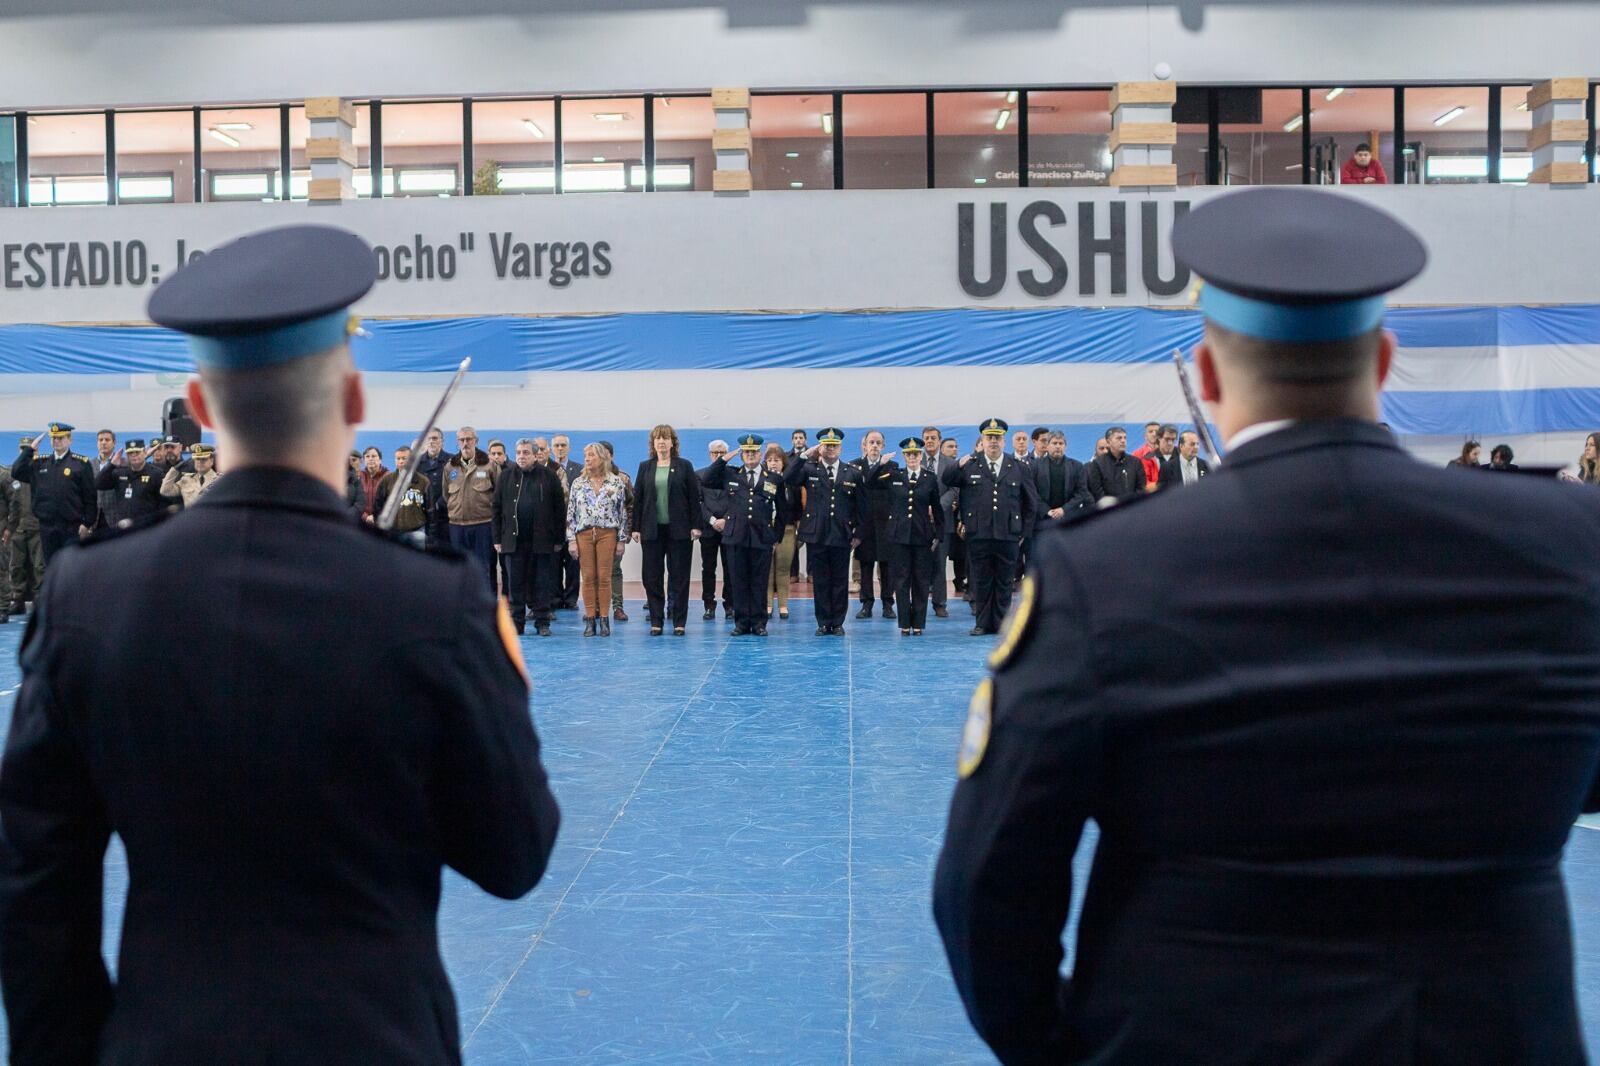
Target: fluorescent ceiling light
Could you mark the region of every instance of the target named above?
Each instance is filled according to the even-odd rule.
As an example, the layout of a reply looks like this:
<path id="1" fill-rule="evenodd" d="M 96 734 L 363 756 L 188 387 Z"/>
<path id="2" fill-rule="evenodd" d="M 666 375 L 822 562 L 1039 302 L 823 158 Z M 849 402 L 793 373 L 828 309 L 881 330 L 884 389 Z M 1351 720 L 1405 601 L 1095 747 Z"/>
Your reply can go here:
<path id="1" fill-rule="evenodd" d="M 791 188 L 796 189 L 803 188 L 805 184 L 801 181 L 792 181 L 789 183 Z"/>
<path id="2" fill-rule="evenodd" d="M 785 153 L 785 157 L 791 159 L 799 158 L 800 153 L 793 151 Z"/>
<path id="3" fill-rule="evenodd" d="M 974 179 L 974 184 L 980 184 L 978 185 L 986 184 L 988 179 L 985 177 L 978 177 Z"/>
<path id="4" fill-rule="evenodd" d="M 598 163 L 602 163 L 606 162 L 606 157 L 597 155 L 592 157 L 592 162 Z"/>
<path id="5" fill-rule="evenodd" d="M 1325 95 L 1325 100 L 1332 101 L 1336 99 L 1347 90 L 1342 87 L 1336 87 L 1327 91 Z"/>
<path id="6" fill-rule="evenodd" d="M 542 139 L 545 135 L 543 130 L 537 123 L 530 119 L 523 119 L 522 123 L 527 130 L 536 138 Z"/>
<path id="7" fill-rule="evenodd" d="M 1019 93 L 1017 90 L 1012 90 L 1007 93 L 1006 98 L 1006 103 L 1010 104 L 1014 104 L 1018 101 Z"/>
<path id="8" fill-rule="evenodd" d="M 833 116 L 831 112 L 822 113 L 820 120 L 822 128 L 824 132 L 830 135 L 833 133 Z"/>
<path id="9" fill-rule="evenodd" d="M 1461 106 L 1457 106 L 1442 114 L 1433 120 L 1433 124 L 1436 128 L 1442 126 L 1458 118 L 1466 112 L 1466 108 Z"/>
<path id="10" fill-rule="evenodd" d="M 1011 109 L 1007 108 L 1001 110 L 998 115 L 995 124 L 995 130 L 1003 130 L 1010 120 L 1012 113 Z"/>
<path id="11" fill-rule="evenodd" d="M 231 147 L 241 147 L 241 141 L 215 127 L 207 129 L 209 134 L 215 139 Z"/>
<path id="12" fill-rule="evenodd" d="M 628 117 L 625 113 L 613 112 L 605 113 L 592 113 L 592 118 L 597 121 L 606 122 L 624 122 Z"/>
<path id="13" fill-rule="evenodd" d="M 1526 99 L 1525 99 L 1515 107 L 1517 111 L 1526 112 L 1528 109 L 1528 105 Z"/>
<path id="14" fill-rule="evenodd" d="M 248 122 L 221 122 L 214 124 L 213 128 L 225 131 L 249 131 L 253 129 L 253 125 Z"/>
<path id="15" fill-rule="evenodd" d="M 1293 132 L 1299 129 L 1305 120 L 1305 114 L 1297 114 L 1282 125 L 1285 132 Z"/>
<path id="16" fill-rule="evenodd" d="M 1285 171 L 1293 171 L 1302 169 L 1302 164 L 1298 163 L 1294 163 L 1286 166 Z"/>

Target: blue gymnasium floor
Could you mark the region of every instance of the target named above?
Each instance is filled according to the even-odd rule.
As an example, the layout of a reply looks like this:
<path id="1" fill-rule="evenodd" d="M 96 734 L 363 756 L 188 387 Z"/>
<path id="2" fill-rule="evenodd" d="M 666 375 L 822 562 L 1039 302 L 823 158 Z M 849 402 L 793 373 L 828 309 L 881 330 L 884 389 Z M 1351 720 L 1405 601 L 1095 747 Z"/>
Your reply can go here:
<path id="1" fill-rule="evenodd" d="M 929 913 L 929 886 L 954 773 L 954 757 L 966 702 L 990 643 L 965 636 L 969 623 L 960 602 L 919 641 L 902 642 L 891 621 L 850 622 L 845 640 L 813 638 L 809 601 L 799 601 L 790 623 L 775 622 L 769 640 L 727 637 L 727 624 L 691 621 L 687 638 L 649 638 L 638 608 L 609 642 L 579 639 L 575 613 L 560 613 L 555 638 L 524 640 L 534 684 L 532 705 L 565 823 L 547 875 L 530 897 L 510 903 L 493 900 L 459 877 L 448 876 L 440 923 L 444 954 L 458 999 L 466 1062 L 479 1066 L 537 1063 L 654 1063 L 916 1064 L 992 1062 L 966 1024 Z M 1566 864 L 1576 922 L 1580 992 L 1592 1056 L 1600 1047 L 1600 831 L 1575 828 Z M 15 651 L 23 627 L 0 626 L 0 728 L 8 728 L 18 680 Z M 106 953 L 113 958 L 127 873 L 119 846 L 108 857 Z M 604 706 L 567 697 L 607 657 Z M 1080 893 L 1088 843 L 1078 857 Z"/>

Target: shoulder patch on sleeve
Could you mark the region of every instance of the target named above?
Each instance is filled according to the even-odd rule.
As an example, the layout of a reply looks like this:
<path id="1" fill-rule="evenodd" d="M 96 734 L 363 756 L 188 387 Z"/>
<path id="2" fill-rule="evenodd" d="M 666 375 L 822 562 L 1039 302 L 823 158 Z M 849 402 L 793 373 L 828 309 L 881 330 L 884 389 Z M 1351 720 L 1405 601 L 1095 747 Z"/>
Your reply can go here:
<path id="1" fill-rule="evenodd" d="M 1029 633 L 1036 613 L 1035 608 L 1037 597 L 1037 581 L 1033 574 L 1026 574 L 1023 579 L 1021 588 L 1006 619 L 1002 624 L 1002 640 L 989 656 L 988 665 L 991 670 L 1000 671 L 1008 664 Z"/>
<path id="2" fill-rule="evenodd" d="M 531 688 L 531 681 L 521 652 L 519 639 L 509 614 L 506 599 L 502 597 L 496 600 L 496 625 L 506 654 L 526 684 Z"/>
<path id="3" fill-rule="evenodd" d="M 958 770 L 960 778 L 966 779 L 978 768 L 986 751 L 992 720 L 993 690 L 993 679 L 985 677 L 976 688 L 969 702 L 968 714 L 963 731 L 958 757 Z"/>

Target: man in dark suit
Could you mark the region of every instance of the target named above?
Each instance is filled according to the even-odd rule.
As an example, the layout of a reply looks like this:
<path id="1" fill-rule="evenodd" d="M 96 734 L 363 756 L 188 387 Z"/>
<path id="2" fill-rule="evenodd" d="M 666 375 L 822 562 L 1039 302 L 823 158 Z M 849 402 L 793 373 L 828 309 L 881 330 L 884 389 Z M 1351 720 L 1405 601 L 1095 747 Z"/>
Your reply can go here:
<path id="1" fill-rule="evenodd" d="M 1194 430 L 1187 430 L 1180 433 L 1176 452 L 1162 465 L 1159 484 L 1161 488 L 1192 486 L 1211 473 L 1207 460 L 1199 457 L 1199 436 Z"/>
<path id="2" fill-rule="evenodd" d="M 957 514 L 968 551 L 969 578 L 975 623 L 970 635 L 979 636 L 995 633 L 1010 606 L 1013 590 L 1013 572 L 1022 537 L 1030 530 L 1039 507 L 1031 467 L 1003 453 L 1007 423 L 994 417 L 981 425 L 982 452 L 962 457 L 958 464 L 941 475 L 943 485 L 960 489 Z"/>
<path id="3" fill-rule="evenodd" d="M 1127 435 L 1123 426 L 1108 427 L 1104 437 L 1108 449 L 1104 452 L 1098 452 L 1086 467 L 1086 485 L 1093 500 L 1097 505 L 1102 498 L 1112 497 L 1121 503 L 1145 494 L 1148 479 L 1146 469 L 1142 459 L 1126 451 Z"/>
<path id="4" fill-rule="evenodd" d="M 959 495 L 959 489 L 943 487 L 942 483 L 940 501 L 943 517 L 939 542 L 935 547 L 930 580 L 930 599 L 935 617 L 948 618 L 948 605 L 949 580 L 947 575 L 953 532 L 953 510 Z M 921 430 L 924 447 L 923 468 L 938 481 L 946 468 L 955 464 L 957 460 L 944 454 L 942 433 L 937 427 L 929 426 Z"/>
<path id="5" fill-rule="evenodd" d="M 581 589 L 581 578 L 579 560 L 567 552 L 565 539 L 556 552 L 561 566 L 557 574 L 559 593 L 557 606 L 563 609 L 572 610 L 577 608 Z M 571 442 L 568 434 L 553 434 L 550 440 L 550 464 L 557 469 L 564 487 L 568 492 L 572 483 L 583 474 L 582 464 L 570 459 Z"/>
<path id="6" fill-rule="evenodd" d="M 870 494 L 858 502 L 863 507 L 859 532 L 860 545 L 854 553 L 860 571 L 859 590 L 860 607 L 856 615 L 858 619 L 870 618 L 876 598 L 874 591 L 874 571 L 878 572 L 877 588 L 883 599 L 882 615 L 886 618 L 895 618 L 893 585 L 890 578 L 887 554 L 882 547 L 888 521 L 888 500 L 880 494 Z M 871 484 L 880 471 L 885 440 L 881 431 L 871 430 L 863 437 L 863 454 L 851 463 L 862 472 L 864 484 Z"/>
<path id="7" fill-rule="evenodd" d="M 557 591 L 555 546 L 566 538 L 566 494 L 554 469 L 536 459 L 534 441 L 524 437 L 514 444 L 514 461 L 496 481 L 494 501 L 494 528 L 496 548 L 503 562 L 507 597 L 513 624 L 518 634 L 525 633 L 527 617 L 531 612 L 537 636 L 550 636 L 554 613 L 553 600 Z"/>
<path id="8" fill-rule="evenodd" d="M 1582 1063 L 1569 923 L 1560 851 L 1580 810 L 1600 808 L 1600 550 L 1553 550 L 1549 530 L 1562 529 L 1566 544 L 1600 545 L 1600 498 L 1528 478 L 1464 479 L 1410 458 L 1375 421 L 1396 341 L 1382 330 L 1384 294 L 1412 279 L 1426 262 L 1422 243 L 1398 221 L 1358 199 L 1301 190 L 1263 189 L 1213 198 L 1176 223 L 1173 255 L 1202 278 L 1206 337 L 1195 353 L 1200 387 L 1230 451 L 1204 492 L 1162 492 L 1046 534 L 1018 610 L 970 707 L 947 836 L 936 877 L 935 912 L 960 992 L 976 1027 L 1005 1063 Z M 1087 818 L 1101 826 L 1070 979 L 1059 974 L 1075 849 Z M 1129 550 L 1181 529 L 1185 550 L 1130 559 Z"/>
<path id="9" fill-rule="evenodd" d="M 348 309 L 376 280 L 373 249 L 343 229 L 300 225 L 265 231 L 219 247 L 162 281 L 147 309 L 153 322 L 188 333 L 201 378 L 188 386 L 189 409 L 217 435 L 229 472 L 190 509 L 58 554 L 21 649 L 22 680 L 0 774 L 0 963 L 13 1066 L 48 1063 L 201 1066 L 298 1062 L 459 1064 L 458 1011 L 439 955 L 436 928 L 442 866 L 448 865 L 503 899 L 525 895 L 541 877 L 559 823 L 528 710 L 528 685 L 510 622 L 467 560 L 425 554 L 361 526 L 342 501 L 347 450 L 365 413 L 365 391 L 348 349 Z M 102 860 L 112 831 L 125 842 L 130 877 L 115 985 L 102 960 Z M 150 654 L 146 637 L 151 616 L 180 619 L 204 640 L 204 655 Z M 382 632 L 391 654 L 371 655 L 372 634 Z"/>
<path id="10" fill-rule="evenodd" d="M 1087 488 L 1084 465 L 1067 455 L 1065 433 L 1053 431 L 1049 434 L 1045 456 L 1034 461 L 1035 490 L 1039 498 L 1040 519 L 1036 526 L 1046 519 L 1058 519 L 1090 509 L 1094 505 Z"/>
<path id="11" fill-rule="evenodd" d="M 720 560 L 722 575 L 722 601 L 725 618 L 733 615 L 731 591 L 728 584 L 731 564 L 731 552 L 716 529 L 715 520 L 726 518 L 728 511 L 728 495 L 714 474 L 718 461 L 725 462 L 729 449 L 725 441 L 719 439 L 709 442 L 708 451 L 711 463 L 695 472 L 701 486 L 702 534 L 700 538 L 703 613 L 703 621 L 715 619 L 717 599 L 716 593 L 718 565 Z"/>
<path id="12" fill-rule="evenodd" d="M 858 523 L 861 512 L 862 476 L 859 468 L 839 460 L 842 432 L 833 426 L 819 431 L 818 444 L 788 463 L 784 476 L 785 483 L 805 489 L 805 511 L 797 530 L 797 538 L 808 546 L 814 584 L 813 599 L 818 635 L 842 635 L 848 604 L 849 554 L 859 544 Z"/>
<path id="13" fill-rule="evenodd" d="M 791 434 L 791 448 L 788 452 L 785 461 L 785 466 L 790 461 L 803 455 L 808 447 L 808 435 L 806 430 L 802 428 L 795 428 Z M 801 556 L 804 545 L 797 542 L 790 563 L 790 573 L 791 581 L 798 580 L 802 569 Z M 810 574 L 809 557 L 804 571 L 809 579 Z"/>

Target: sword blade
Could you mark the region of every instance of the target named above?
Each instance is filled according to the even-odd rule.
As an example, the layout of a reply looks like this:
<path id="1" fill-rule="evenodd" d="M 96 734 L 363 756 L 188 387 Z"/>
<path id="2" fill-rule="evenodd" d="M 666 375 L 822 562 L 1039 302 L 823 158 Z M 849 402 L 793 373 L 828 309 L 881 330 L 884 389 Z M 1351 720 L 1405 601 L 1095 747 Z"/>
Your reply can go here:
<path id="1" fill-rule="evenodd" d="M 379 528 L 386 531 L 393 529 L 404 497 L 412 479 L 410 475 L 421 452 L 427 434 L 437 422 L 443 410 L 456 391 L 470 366 L 471 356 L 463 359 L 433 411 L 419 432 L 411 448 L 411 458 L 406 469 L 408 473 L 403 482 L 397 471 L 395 487 L 376 523 Z"/>
<path id="2" fill-rule="evenodd" d="M 1212 435 L 1199 401 L 1193 389 L 1182 352 L 1176 347 L 1173 351 L 1174 362 L 1182 391 L 1198 436 L 1210 456 L 1219 463 L 1223 456 Z"/>

